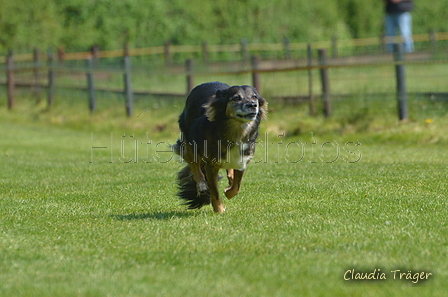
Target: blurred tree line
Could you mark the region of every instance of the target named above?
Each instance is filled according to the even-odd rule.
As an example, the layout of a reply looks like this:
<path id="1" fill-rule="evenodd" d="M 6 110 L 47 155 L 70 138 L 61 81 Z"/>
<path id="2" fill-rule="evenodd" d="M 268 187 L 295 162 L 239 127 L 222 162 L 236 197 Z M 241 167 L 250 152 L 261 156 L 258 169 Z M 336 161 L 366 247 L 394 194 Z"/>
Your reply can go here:
<path id="1" fill-rule="evenodd" d="M 364 0 L 279 0 L 273 1 L 267 0 L 123 0 L 0 0 L 0 51 L 4 52 L 11 48 L 17 51 L 29 51 L 33 48 L 63 47 L 71 51 L 86 50 L 96 44 L 102 49 L 112 49 L 121 48 L 126 41 L 133 47 L 144 47 L 161 45 L 168 40 L 175 44 L 199 44 L 205 41 L 211 44 L 239 43 L 242 38 L 247 38 L 249 42 L 280 42 L 286 37 L 292 42 L 304 42 L 327 40 L 334 36 L 342 39 L 381 36 L 383 29 L 383 0 L 368 1 Z M 414 26 L 414 33 L 426 33 L 431 29 L 448 32 L 448 0 L 428 1 L 417 1 L 413 14 Z"/>

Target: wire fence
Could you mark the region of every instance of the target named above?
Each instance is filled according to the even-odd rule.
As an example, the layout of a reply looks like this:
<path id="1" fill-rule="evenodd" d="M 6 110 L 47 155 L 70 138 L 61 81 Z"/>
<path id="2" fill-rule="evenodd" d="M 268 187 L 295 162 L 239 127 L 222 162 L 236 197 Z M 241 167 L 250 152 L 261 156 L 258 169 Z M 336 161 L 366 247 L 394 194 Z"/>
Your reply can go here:
<path id="1" fill-rule="evenodd" d="M 0 59 L 0 84 L 4 84 L 8 107 L 12 109 L 16 101 L 24 94 L 33 96 L 38 103 L 44 101 L 50 107 L 58 102 L 58 97 L 83 96 L 92 113 L 106 105 L 95 101 L 111 98 L 124 98 L 127 115 L 133 116 L 133 104 L 135 100 L 145 100 L 154 96 L 175 97 L 184 97 L 193 86 L 202 82 L 219 80 L 232 85 L 251 84 L 258 88 L 261 93 L 272 102 L 283 104 L 308 104 L 311 115 L 323 112 L 326 116 L 357 114 L 367 109 L 379 113 L 397 113 L 398 87 L 397 66 L 405 66 L 404 77 L 410 117 L 425 117 L 445 115 L 448 107 L 448 33 L 432 33 L 414 35 L 415 53 L 406 54 L 401 61 L 387 51 L 387 43 L 398 41 L 385 38 L 370 38 L 350 40 L 333 40 L 315 43 L 291 43 L 287 40 L 283 43 L 267 44 L 249 43 L 244 39 L 240 44 L 220 45 L 172 45 L 168 42 L 163 46 L 147 48 L 100 51 L 96 46 L 91 51 L 72 53 L 62 51 L 43 53 L 36 50 L 32 53 L 20 54 L 11 53 Z"/>

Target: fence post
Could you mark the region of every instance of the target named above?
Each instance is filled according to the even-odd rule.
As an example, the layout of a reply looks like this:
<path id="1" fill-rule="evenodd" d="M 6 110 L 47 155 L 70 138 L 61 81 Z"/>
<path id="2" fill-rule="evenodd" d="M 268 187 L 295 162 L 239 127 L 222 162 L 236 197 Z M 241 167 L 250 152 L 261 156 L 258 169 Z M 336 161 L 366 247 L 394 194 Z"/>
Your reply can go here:
<path id="1" fill-rule="evenodd" d="M 403 47 L 401 43 L 394 43 L 394 55 L 396 76 L 397 90 L 397 95 L 399 119 L 401 121 L 406 121 L 408 118 L 407 95 L 406 81 L 405 74 L 405 67 L 403 63 L 404 59 L 403 51 Z"/>
<path id="2" fill-rule="evenodd" d="M 92 113 L 96 111 L 96 107 L 95 94 L 94 86 L 93 67 L 93 57 L 89 56 L 86 61 L 87 63 L 87 84 L 88 94 L 89 104 L 89 108 Z"/>
<path id="3" fill-rule="evenodd" d="M 47 97 L 48 95 L 47 102 L 48 108 L 52 107 L 54 104 L 55 84 L 54 60 L 54 56 L 53 52 L 50 48 L 48 51 L 48 82 L 47 93 L 48 91 Z"/>
<path id="4" fill-rule="evenodd" d="M 254 55 L 256 56 L 252 56 L 251 62 L 252 66 L 252 83 L 254 88 L 257 89 L 258 92 L 261 93 L 261 89 L 260 74 L 258 71 L 259 70 L 260 58 L 258 55 Z"/>
<path id="5" fill-rule="evenodd" d="M 93 45 L 91 49 L 92 59 L 93 57 L 93 62 L 96 64 L 98 64 L 99 60 L 99 51 L 100 49 L 98 45 Z"/>
<path id="6" fill-rule="evenodd" d="M 432 28 L 429 32 L 429 38 L 431 46 L 431 50 L 434 52 L 438 51 L 437 50 L 437 35 L 435 30 L 433 29 Z"/>
<path id="7" fill-rule="evenodd" d="M 338 39 L 336 35 L 335 34 L 332 38 L 331 45 L 332 43 L 332 57 L 334 58 L 338 57 Z"/>
<path id="8" fill-rule="evenodd" d="M 203 59 L 206 63 L 207 62 L 209 61 L 209 57 L 208 44 L 205 40 L 202 44 L 202 47 Z"/>
<path id="9" fill-rule="evenodd" d="M 309 113 L 311 116 L 315 115 L 315 105 L 313 93 L 313 73 L 312 75 L 313 58 L 312 45 L 309 43 L 307 47 L 308 65 L 309 69 L 308 70 L 308 78 L 309 98 Z"/>
<path id="10" fill-rule="evenodd" d="M 14 90 L 15 86 L 14 81 L 14 67 L 13 56 L 13 52 L 11 49 L 6 59 L 6 63 L 7 69 L 6 67 L 7 73 L 7 90 L 8 106 L 9 111 L 13 108 L 14 104 Z"/>
<path id="11" fill-rule="evenodd" d="M 186 62 L 186 68 L 187 78 L 186 76 L 187 84 L 187 94 L 191 93 L 190 92 L 194 87 L 194 60 L 192 59 L 187 59 Z"/>
<path id="12" fill-rule="evenodd" d="M 381 37 L 380 35 L 379 42 L 379 44 L 381 52 L 384 53 L 388 52 L 387 44 L 386 40 L 387 38 L 384 33 Z"/>
<path id="13" fill-rule="evenodd" d="M 171 41 L 166 41 L 164 45 L 165 49 L 165 61 L 166 65 L 171 65 L 172 63 L 172 56 L 170 46 L 171 48 Z"/>
<path id="14" fill-rule="evenodd" d="M 128 45 L 126 44 L 124 52 L 124 87 L 125 99 L 126 113 L 128 117 L 129 117 L 133 116 L 134 102 L 132 87 L 131 78 L 131 64 Z"/>
<path id="15" fill-rule="evenodd" d="M 247 46 L 247 39 L 245 38 L 244 37 L 241 41 L 241 53 L 242 59 L 243 61 L 247 61 L 249 56 Z"/>
<path id="16" fill-rule="evenodd" d="M 41 94 L 40 75 L 40 67 L 39 54 L 39 50 L 35 47 L 33 54 L 33 59 L 34 67 L 33 71 L 34 75 L 34 82 L 33 91 L 34 95 L 36 98 L 36 104 L 40 104 L 41 100 Z"/>
<path id="17" fill-rule="evenodd" d="M 332 112 L 332 108 L 330 92 L 330 85 L 328 72 L 327 61 L 327 53 L 326 49 L 319 49 L 318 52 L 318 56 L 320 69 L 320 73 L 322 89 L 323 109 L 325 118 L 326 117 L 330 117 Z"/>
<path id="18" fill-rule="evenodd" d="M 285 59 L 287 60 L 291 59 L 291 53 L 290 46 L 290 42 L 288 38 L 284 38 L 284 47 Z"/>
<path id="19" fill-rule="evenodd" d="M 60 46 L 57 50 L 58 56 L 58 61 L 60 64 L 64 64 L 65 60 L 65 50 L 61 47 Z"/>

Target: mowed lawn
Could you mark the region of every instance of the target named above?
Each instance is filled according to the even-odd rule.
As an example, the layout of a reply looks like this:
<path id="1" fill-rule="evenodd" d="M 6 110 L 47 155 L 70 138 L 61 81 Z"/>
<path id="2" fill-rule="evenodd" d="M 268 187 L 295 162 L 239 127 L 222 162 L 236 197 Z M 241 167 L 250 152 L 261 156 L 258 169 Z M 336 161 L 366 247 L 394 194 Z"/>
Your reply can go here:
<path id="1" fill-rule="evenodd" d="M 266 150 L 261 146 L 244 179 L 242 192 L 230 201 L 225 201 L 227 212 L 222 215 L 215 215 L 209 207 L 193 211 L 184 209 L 176 197 L 175 173 L 184 165 L 165 151 L 164 143 L 175 139 L 152 139 L 147 135 L 133 135 L 131 131 L 115 131 L 92 133 L 60 127 L 2 122 L 0 134 L 0 296 L 374 296 L 446 296 L 448 289 L 448 212 L 447 208 L 448 150 L 445 144 L 362 143 L 357 146 L 343 144 L 352 140 L 339 136 L 334 139 L 318 139 L 316 148 L 327 142 L 325 155 L 310 155 L 310 150 L 285 153 L 286 144 L 269 146 L 269 158 L 265 158 Z M 372 273 L 379 278 L 383 272 L 386 280 L 350 280 L 358 273 Z M 335 160 L 330 156 L 336 142 L 341 144 L 340 157 Z M 427 280 L 415 279 L 422 271 Z M 298 149 L 297 142 L 289 147 Z"/>

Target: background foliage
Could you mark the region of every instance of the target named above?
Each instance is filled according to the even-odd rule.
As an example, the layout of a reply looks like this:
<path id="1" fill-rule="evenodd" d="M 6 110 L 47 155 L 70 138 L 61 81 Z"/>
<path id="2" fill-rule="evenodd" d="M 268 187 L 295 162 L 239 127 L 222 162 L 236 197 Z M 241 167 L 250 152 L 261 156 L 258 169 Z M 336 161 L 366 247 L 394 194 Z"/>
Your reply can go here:
<path id="1" fill-rule="evenodd" d="M 199 44 L 206 40 L 211 44 L 228 43 L 237 43 L 243 38 L 247 38 L 252 42 L 280 42 L 286 37 L 295 42 L 328 39 L 335 35 L 342 39 L 380 36 L 383 29 L 383 8 L 381 0 L 374 1 L 354 0 L 313 1 L 303 0 L 279 0 L 274 3 L 268 0 L 217 0 L 213 1 L 195 0 L 123 0 L 119 1 L 105 0 L 2 0 L 0 6 L 0 51 L 5 51 L 10 48 L 20 51 L 28 51 L 35 47 L 43 49 L 59 46 L 74 50 L 84 50 L 97 43 L 102 49 L 120 48 L 126 41 L 135 47 L 157 46 L 170 39 L 175 44 Z M 431 28 L 440 31 L 448 31 L 448 0 L 437 1 L 417 1 L 414 13 L 414 33 L 427 33 Z"/>

